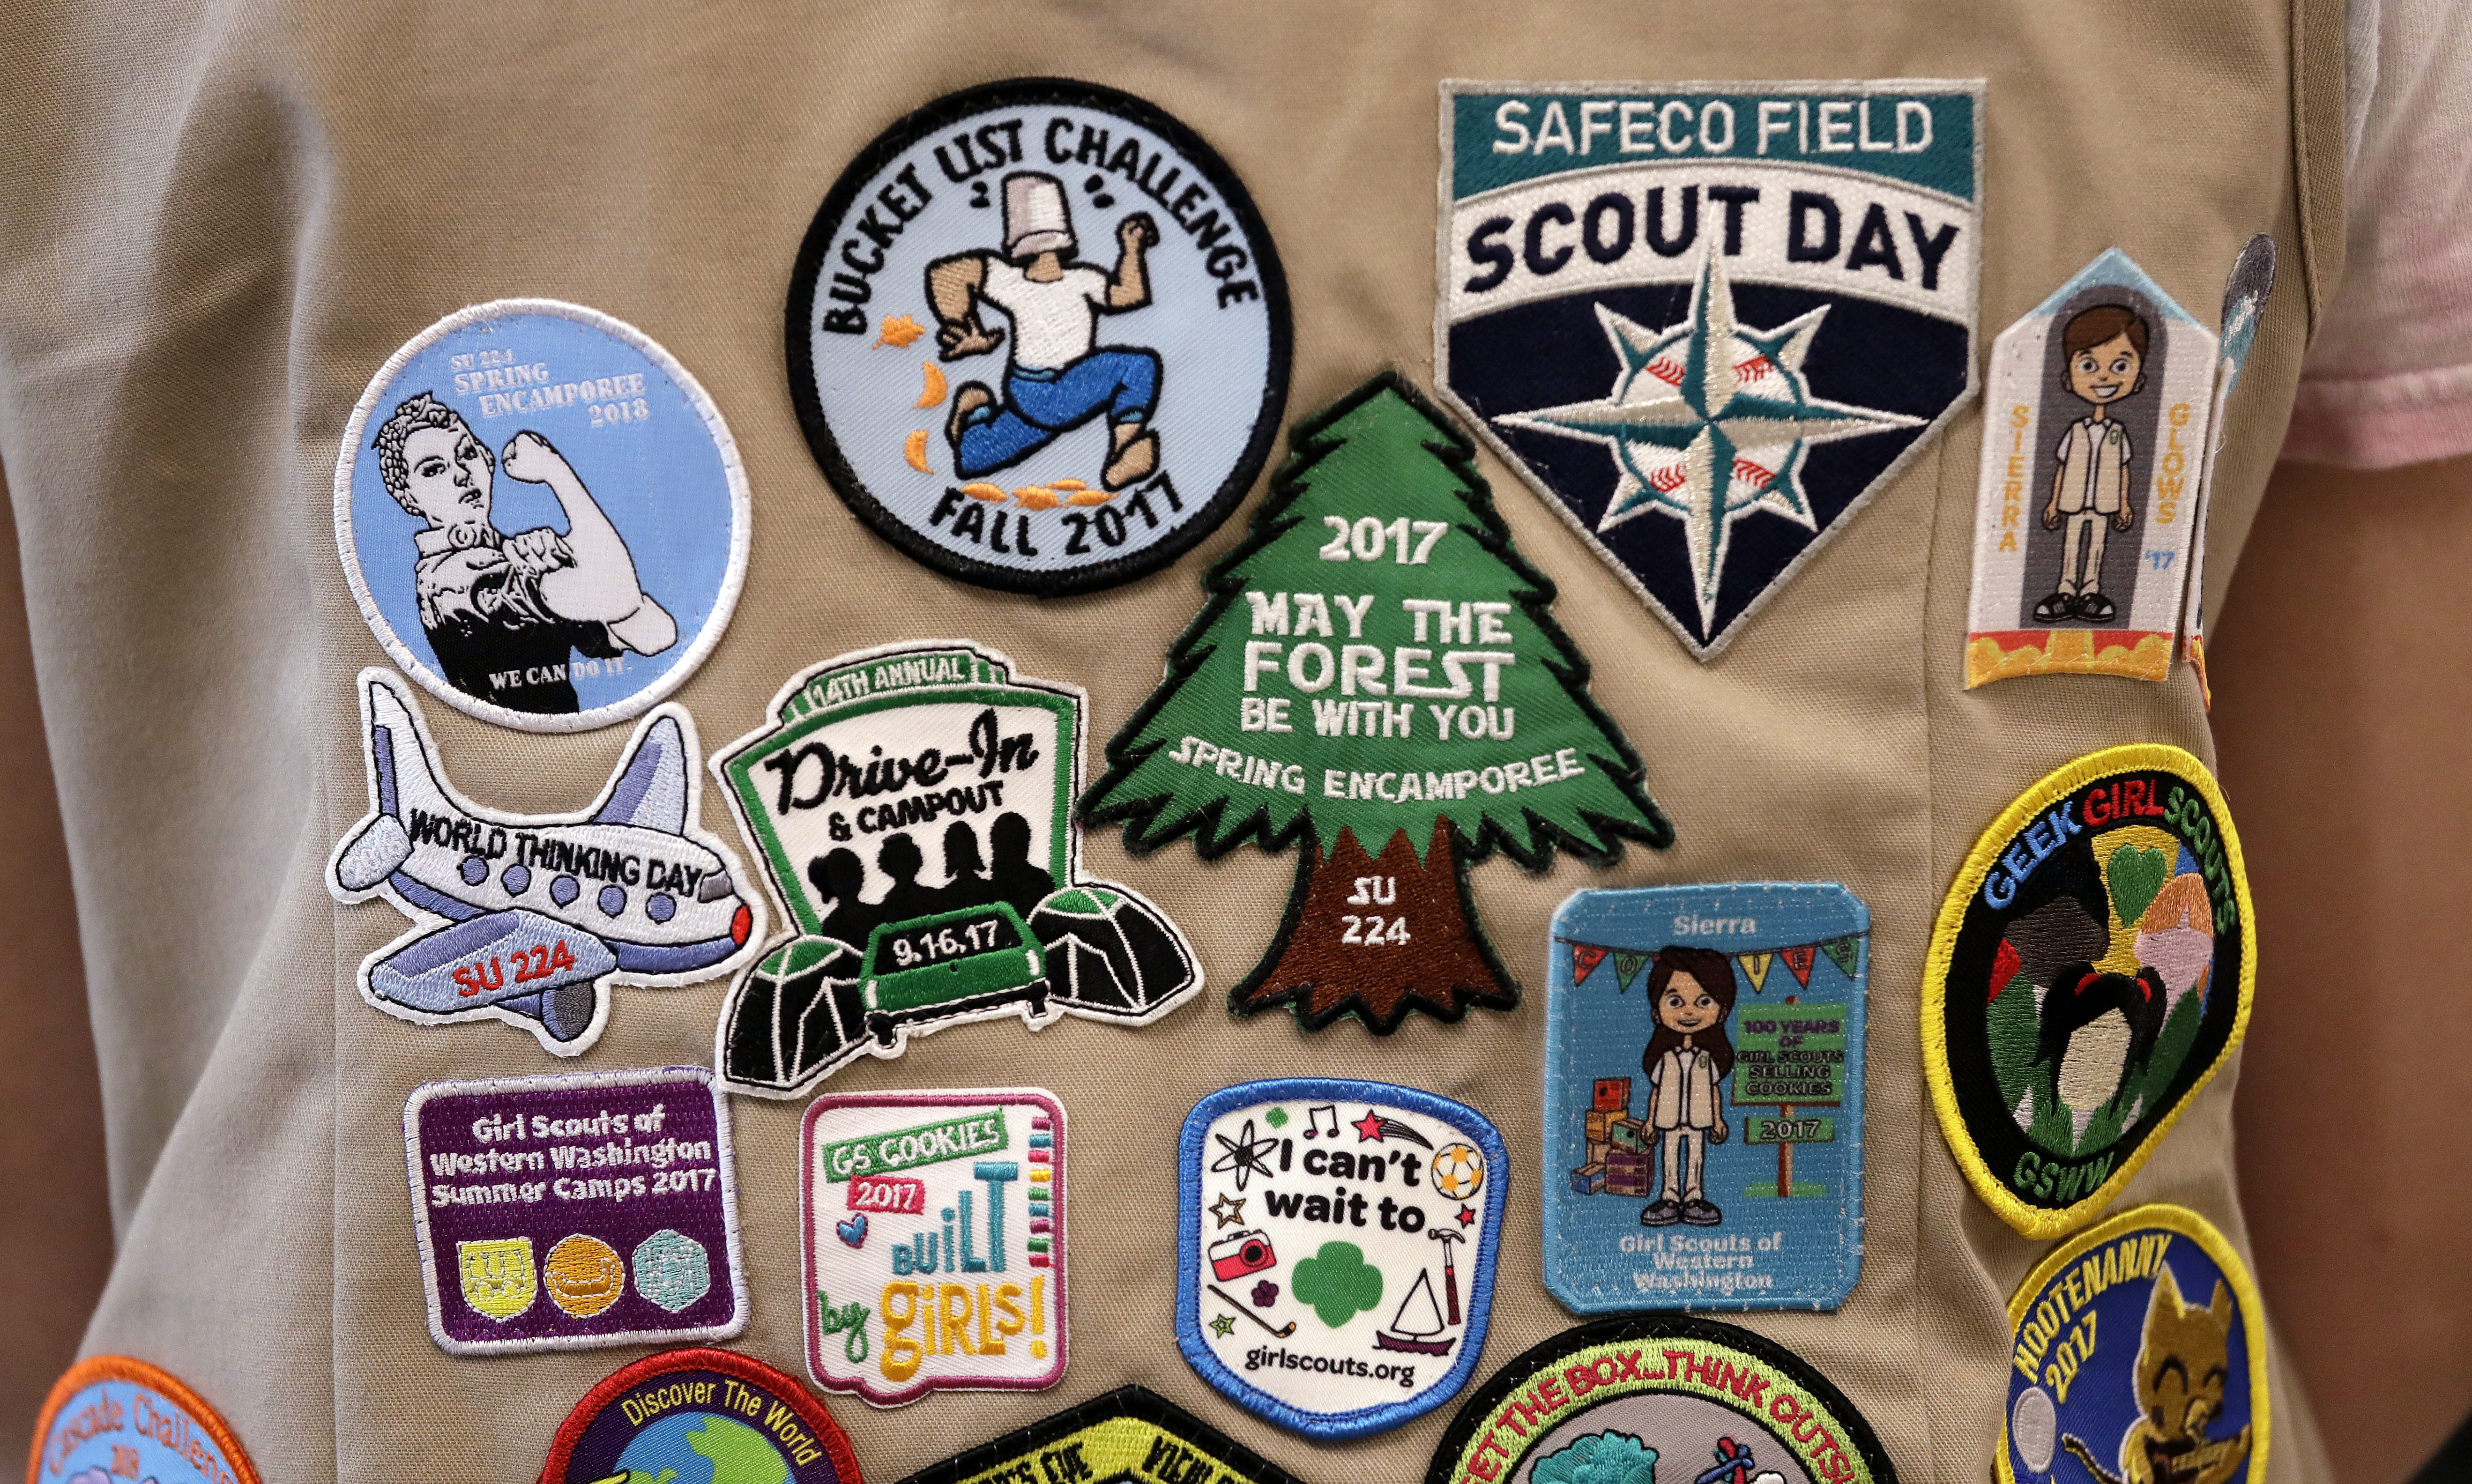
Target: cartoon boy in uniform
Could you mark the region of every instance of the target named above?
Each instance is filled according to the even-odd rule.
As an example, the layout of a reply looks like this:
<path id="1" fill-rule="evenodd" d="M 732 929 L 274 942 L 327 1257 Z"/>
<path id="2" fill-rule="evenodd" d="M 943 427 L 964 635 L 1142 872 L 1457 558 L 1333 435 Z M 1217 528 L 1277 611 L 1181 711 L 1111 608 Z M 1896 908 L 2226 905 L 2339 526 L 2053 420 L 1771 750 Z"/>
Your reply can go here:
<path id="1" fill-rule="evenodd" d="M 1129 214 L 1118 226 L 1119 257 L 1111 274 L 1074 258 L 1077 245 L 1063 184 L 1046 174 L 1015 173 L 1003 179 L 1004 251 L 972 251 L 936 260 L 926 270 L 927 294 L 938 320 L 942 360 L 957 360 L 995 350 L 1006 335 L 980 323 L 979 305 L 991 305 L 1011 319 L 1013 341 L 1001 396 L 980 382 L 960 387 L 946 429 L 961 478 L 979 478 L 1015 463 L 1105 411 L 1111 443 L 1101 483 L 1113 491 L 1149 476 L 1158 461 L 1158 436 L 1148 426 L 1157 399 L 1162 361 L 1149 348 L 1096 347 L 1097 317 L 1140 309 L 1151 302 L 1145 253 L 1160 240 L 1154 222 L 1146 212 Z"/>
<path id="2" fill-rule="evenodd" d="M 464 694 L 517 711 L 541 714 L 576 713 L 581 705 L 567 671 L 574 652 L 608 659 L 626 651 L 655 655 L 677 642 L 675 619 L 641 589 L 630 553 L 563 456 L 536 432 L 518 432 L 502 450 L 505 471 L 517 480 L 547 484 L 562 506 L 569 528 L 563 536 L 548 526 L 508 535 L 491 524 L 492 481 L 497 462 L 456 411 L 423 391 L 400 403 L 374 436 L 379 471 L 388 491 L 407 512 L 429 523 L 416 534 L 415 594 L 421 625 L 446 681 Z"/>
<path id="3" fill-rule="evenodd" d="M 2033 617 L 2042 624 L 2058 624 L 2074 619 L 2104 624 L 2116 617 L 2116 605 L 2099 590 L 2108 521 L 2110 528 L 2127 532 L 2136 516 L 2128 497 L 2132 441 L 2125 427 L 2109 414 L 2110 406 L 2143 389 L 2150 330 L 2143 317 L 2121 305 L 2097 305 L 2073 316 L 2061 332 L 2069 390 L 2093 407 L 2092 414 L 2069 425 L 2058 445 L 2052 494 L 2040 517 L 2045 530 L 2066 529 L 2056 591 L 2037 603 Z"/>

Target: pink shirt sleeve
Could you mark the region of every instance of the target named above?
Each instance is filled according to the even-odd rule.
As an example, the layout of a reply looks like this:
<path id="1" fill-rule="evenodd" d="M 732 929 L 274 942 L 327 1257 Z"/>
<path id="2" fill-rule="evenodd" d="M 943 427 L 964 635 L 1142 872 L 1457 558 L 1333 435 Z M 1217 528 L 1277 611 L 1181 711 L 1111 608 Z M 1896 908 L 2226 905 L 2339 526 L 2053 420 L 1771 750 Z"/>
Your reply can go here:
<path id="1" fill-rule="evenodd" d="M 2392 467 L 2472 454 L 2472 8 L 2446 0 L 2381 0 L 2372 12 L 2376 35 L 2372 76 L 2347 190 L 2347 244 L 2343 277 L 2304 365 L 2283 457 L 2367 469 Z"/>

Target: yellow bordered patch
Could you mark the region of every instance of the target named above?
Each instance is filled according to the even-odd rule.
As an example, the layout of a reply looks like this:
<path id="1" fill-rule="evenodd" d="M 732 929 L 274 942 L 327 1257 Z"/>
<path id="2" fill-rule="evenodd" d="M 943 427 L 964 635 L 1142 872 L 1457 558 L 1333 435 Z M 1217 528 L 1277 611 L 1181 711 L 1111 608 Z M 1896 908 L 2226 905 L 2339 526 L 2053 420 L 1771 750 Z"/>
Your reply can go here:
<path id="1" fill-rule="evenodd" d="M 259 1476 L 237 1436 L 214 1409 L 176 1377 L 147 1362 L 124 1355 L 101 1354 L 80 1359 L 54 1385 L 38 1414 L 27 1473 L 28 1484 L 100 1484 L 114 1478 L 198 1478 L 205 1484 L 258 1484 Z"/>
<path id="2" fill-rule="evenodd" d="M 1799 1356 L 1757 1333 L 1712 1320 L 1678 1314 L 1593 1322 L 1550 1338 L 1509 1362 L 1462 1405 L 1432 1459 L 1423 1484 L 1580 1484 L 1658 1478 L 1714 1484 L 1895 1484 L 1895 1469 L 1867 1423 L 1836 1387 Z"/>
<path id="3" fill-rule="evenodd" d="M 1979 1196 L 2027 1237 L 2057 1237 L 2084 1224 L 2116 1197 L 2175 1119 L 2243 1037 L 2251 1002 L 2255 950 L 2253 912 L 2236 833 L 2216 780 L 2195 756 L 2167 744 L 2129 744 L 2094 752 L 2048 775 L 2013 802 L 1985 832 L 1961 865 L 1937 919 L 1923 983 L 1924 1066 L 1946 1142 Z"/>
<path id="4" fill-rule="evenodd" d="M 2079 1235 L 2053 1251 L 2020 1286 L 2009 1304 L 2012 1354 L 1997 1474 L 2001 1484 L 2050 1477 L 2064 1452 L 2098 1480 L 2185 1479 L 2229 1484 L 2264 1477 L 2271 1422 L 2261 1298 L 2240 1257 L 2221 1232 L 2191 1210 L 2161 1204 L 2135 1208 Z"/>

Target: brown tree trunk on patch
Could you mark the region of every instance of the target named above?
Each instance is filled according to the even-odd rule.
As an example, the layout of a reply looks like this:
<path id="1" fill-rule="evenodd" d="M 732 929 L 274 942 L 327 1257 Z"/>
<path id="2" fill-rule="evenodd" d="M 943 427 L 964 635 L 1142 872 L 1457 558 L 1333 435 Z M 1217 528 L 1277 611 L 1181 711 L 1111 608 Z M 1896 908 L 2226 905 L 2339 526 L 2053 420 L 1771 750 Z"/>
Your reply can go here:
<path id="1" fill-rule="evenodd" d="M 1509 1009 L 1517 1003 L 1517 987 L 1497 959 L 1477 922 L 1448 820 L 1438 820 L 1425 859 L 1419 862 L 1404 829 L 1394 833 L 1378 857 L 1370 857 L 1345 829 L 1327 857 L 1310 842 L 1300 847 L 1298 874 L 1282 931 L 1253 974 L 1230 992 L 1230 1007 L 1241 1015 L 1290 1004 L 1307 1029 L 1318 1029 L 1343 1015 L 1357 1014 L 1375 1033 L 1388 1034 L 1414 1008 L 1455 1022 L 1471 1003 Z M 1395 941 L 1395 925 L 1405 919 L 1407 942 Z"/>

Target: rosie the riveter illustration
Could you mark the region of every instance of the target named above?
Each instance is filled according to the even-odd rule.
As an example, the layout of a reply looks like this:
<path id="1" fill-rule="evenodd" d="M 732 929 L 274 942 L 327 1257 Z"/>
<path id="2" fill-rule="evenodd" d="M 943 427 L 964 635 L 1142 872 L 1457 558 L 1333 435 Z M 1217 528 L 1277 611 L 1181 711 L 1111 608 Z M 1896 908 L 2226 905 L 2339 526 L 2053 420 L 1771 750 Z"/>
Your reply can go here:
<path id="1" fill-rule="evenodd" d="M 457 412 L 424 390 L 399 403 L 372 438 L 385 489 L 406 511 L 429 524 L 416 534 L 415 592 L 420 624 L 446 681 L 460 692 L 511 710 L 542 714 L 576 713 L 580 702 L 567 670 L 575 653 L 606 660 L 625 652 L 658 655 L 677 641 L 677 626 L 671 614 L 643 590 L 628 546 L 563 455 L 535 431 L 518 432 L 495 459 Z M 562 506 L 569 528 L 563 535 L 547 527 L 506 534 L 491 522 L 492 481 L 500 461 L 511 479 L 547 485 Z"/>
<path id="2" fill-rule="evenodd" d="M 2038 623 L 2055 624 L 2076 620 L 2100 625 L 2113 620 L 2117 605 L 2100 590 L 2107 526 L 2125 533 L 2137 517 L 2129 494 L 2133 444 L 2127 430 L 2108 412 L 2112 406 L 2145 389 L 2150 329 L 2145 318 L 2127 307 L 2106 304 L 2088 308 L 2072 317 L 2061 332 L 2069 391 L 2092 407 L 2091 414 L 2068 425 L 2056 448 L 2052 491 L 2040 517 L 2045 530 L 2066 530 L 2056 590 L 2036 605 L 2033 616 Z"/>
<path id="3" fill-rule="evenodd" d="M 1080 260 L 1063 183 L 1051 176 L 1023 171 L 1003 179 L 1003 252 L 970 251 L 937 260 L 927 268 L 927 294 L 939 323 L 938 342 L 943 360 L 955 361 L 994 351 L 1007 338 L 1003 330 L 983 325 L 978 307 L 989 304 L 1011 319 L 1011 343 L 1001 394 L 975 381 L 958 388 L 946 430 L 960 477 L 973 479 L 1009 467 L 1105 411 L 1110 440 L 1102 485 L 1117 491 L 1148 476 L 1158 462 L 1158 436 L 1148 425 L 1157 401 L 1162 361 L 1153 349 L 1096 345 L 1098 317 L 1137 310 L 1153 302 L 1145 253 L 1159 243 L 1158 227 L 1148 212 L 1131 212 L 1117 226 L 1118 261 L 1110 273 Z"/>

